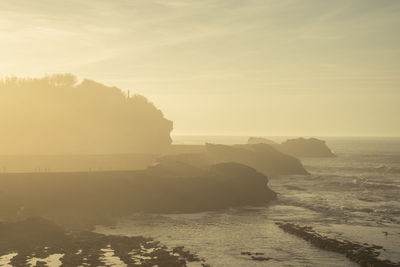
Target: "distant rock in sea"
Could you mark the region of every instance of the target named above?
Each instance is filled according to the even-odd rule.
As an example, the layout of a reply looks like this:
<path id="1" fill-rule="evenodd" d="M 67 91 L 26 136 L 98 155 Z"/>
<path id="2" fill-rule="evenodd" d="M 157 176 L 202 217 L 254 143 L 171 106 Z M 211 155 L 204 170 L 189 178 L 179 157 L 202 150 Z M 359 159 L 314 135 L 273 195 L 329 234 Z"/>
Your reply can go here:
<path id="1" fill-rule="evenodd" d="M 271 140 L 261 137 L 250 137 L 248 140 L 248 144 L 261 144 L 259 143 L 266 144 L 274 145 L 279 144 Z"/>
<path id="2" fill-rule="evenodd" d="M 336 155 L 330 150 L 325 141 L 315 138 L 310 138 L 308 139 L 304 138 L 290 139 L 280 144 L 264 138 L 260 138 L 250 137 L 248 140 L 248 144 L 255 144 L 260 143 L 265 144 L 269 144 L 278 150 L 286 154 L 292 155 L 298 157 L 335 157 Z"/>
<path id="3" fill-rule="evenodd" d="M 283 152 L 288 154 L 297 156 L 302 157 L 335 157 L 335 155 L 327 146 L 325 141 L 314 138 L 304 139 L 306 138 L 299 138 L 295 139 L 290 139 L 283 143 L 279 144 L 279 149 Z"/>

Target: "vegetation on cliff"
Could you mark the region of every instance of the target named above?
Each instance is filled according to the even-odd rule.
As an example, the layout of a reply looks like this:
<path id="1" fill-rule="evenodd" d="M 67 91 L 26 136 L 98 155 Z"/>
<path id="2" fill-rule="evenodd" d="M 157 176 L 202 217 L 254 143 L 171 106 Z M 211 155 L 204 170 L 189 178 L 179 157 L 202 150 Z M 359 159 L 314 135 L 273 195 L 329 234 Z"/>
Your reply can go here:
<path id="1" fill-rule="evenodd" d="M 165 150 L 171 143 L 170 133 L 172 129 L 172 122 L 164 118 L 162 112 L 141 95 L 130 95 L 115 87 L 111 87 L 89 80 L 78 81 L 75 76 L 68 74 L 60 74 L 46 77 L 33 79 L 23 78 L 8 78 L 0 81 L 0 110 L 1 136 L 0 140 L 1 154 L 47 154 L 80 153 L 136 153 L 140 152 L 153 153 Z"/>

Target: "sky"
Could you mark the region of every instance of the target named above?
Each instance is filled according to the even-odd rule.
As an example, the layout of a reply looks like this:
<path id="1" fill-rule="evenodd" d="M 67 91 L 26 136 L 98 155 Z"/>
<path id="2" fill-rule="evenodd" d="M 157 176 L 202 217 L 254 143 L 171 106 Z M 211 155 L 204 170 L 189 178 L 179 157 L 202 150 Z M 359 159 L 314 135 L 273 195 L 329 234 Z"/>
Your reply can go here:
<path id="1" fill-rule="evenodd" d="M 400 136 L 400 0 L 337 0 L 333 1 L 311 0 L 71 0 L 62 1 L 46 0 L 0 0 L 0 77 L 12 76 L 37 77 L 55 73 L 73 73 L 82 79 L 86 78 L 146 96 L 174 123 L 173 135 L 190 135 L 327 136 L 334 135 L 357 136 Z"/>

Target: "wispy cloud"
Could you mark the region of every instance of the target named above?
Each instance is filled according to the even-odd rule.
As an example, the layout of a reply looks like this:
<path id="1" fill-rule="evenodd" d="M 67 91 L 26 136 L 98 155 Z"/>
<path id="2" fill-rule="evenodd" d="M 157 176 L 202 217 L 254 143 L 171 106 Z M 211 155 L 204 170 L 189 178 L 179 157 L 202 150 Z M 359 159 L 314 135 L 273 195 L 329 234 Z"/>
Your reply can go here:
<path id="1" fill-rule="evenodd" d="M 275 127 L 275 131 L 302 130 L 302 124 L 313 130 L 314 121 L 321 117 L 320 126 L 329 121 L 326 131 L 333 131 L 347 123 L 349 129 L 366 131 L 374 125 L 385 131 L 380 121 L 369 121 L 357 129 L 357 115 L 368 111 L 371 105 L 377 110 L 400 111 L 397 101 L 399 97 L 400 75 L 400 1 L 388 0 L 245 0 L 71 0 L 65 1 L 43 0 L 0 1 L 0 76 L 10 74 L 35 76 L 55 72 L 68 72 L 139 92 L 151 97 L 181 131 L 213 131 L 237 129 L 266 130 Z M 400 134 L 397 122 L 389 121 L 385 127 Z M 267 125 L 250 125 L 249 117 L 263 122 L 268 121 Z M 316 109 L 325 116 L 313 117 Z M 295 117 L 296 125 L 285 122 Z M 392 113 L 382 113 L 381 116 L 394 117 Z M 358 112 L 349 117 L 355 108 Z"/>
<path id="2" fill-rule="evenodd" d="M 343 65 L 369 73 L 367 66 L 379 66 L 386 57 L 385 69 L 396 68 L 399 57 L 394 47 L 399 46 L 400 38 L 393 33 L 399 26 L 400 3 L 395 1 L 352 0 L 326 1 L 313 0 L 299 1 L 294 0 L 272 1 L 259 0 L 239 1 L 209 0 L 201 1 L 183 0 L 111 1 L 99 0 L 57 2 L 49 0 L 17 0 L 0 2 L 0 55 L 4 63 L 0 70 L 8 72 L 33 69 L 42 71 L 69 70 L 84 74 L 106 73 L 110 76 L 120 77 L 135 72 L 135 77 L 142 81 L 153 79 L 162 82 L 174 75 L 173 81 L 206 80 L 244 79 L 244 72 L 249 78 L 249 85 L 255 80 L 253 73 L 275 73 L 272 77 L 268 75 L 264 78 L 270 83 L 288 83 L 286 76 L 277 72 L 290 73 L 293 81 L 305 75 L 301 70 L 305 68 L 316 74 L 306 78 L 310 80 L 323 76 L 333 78 L 322 71 L 321 65 L 331 65 L 330 72 L 337 76 L 344 75 Z M 391 79 L 384 71 L 375 74 Z M 368 56 L 380 54 L 381 58 Z M 256 78 L 263 79 L 261 74 Z"/>

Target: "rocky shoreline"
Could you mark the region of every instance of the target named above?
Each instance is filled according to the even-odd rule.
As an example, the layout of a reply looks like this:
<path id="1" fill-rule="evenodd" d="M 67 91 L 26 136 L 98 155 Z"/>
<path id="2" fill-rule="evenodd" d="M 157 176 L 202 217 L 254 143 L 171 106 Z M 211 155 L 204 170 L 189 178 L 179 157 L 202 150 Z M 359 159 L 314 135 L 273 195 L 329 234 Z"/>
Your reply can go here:
<path id="1" fill-rule="evenodd" d="M 343 254 L 349 259 L 363 267 L 389 267 L 400 266 L 400 262 L 396 263 L 387 260 L 379 259 L 380 251 L 378 250 L 384 249 L 380 246 L 372 245 L 366 243 L 362 244 L 355 243 L 348 241 L 343 241 L 323 236 L 315 232 L 311 227 L 305 226 L 300 226 L 296 224 L 276 222 L 277 225 L 284 231 L 299 237 L 324 250 L 331 251 Z"/>
<path id="2" fill-rule="evenodd" d="M 68 231 L 49 221 L 39 217 L 33 217 L 26 220 L 17 222 L 0 223 L 0 265 L 3 258 L 8 258 L 9 264 L 15 266 L 48 266 L 52 263 L 57 262 L 59 266 L 108 266 L 114 264 L 122 266 L 133 266 L 137 265 L 144 266 L 187 266 L 187 262 L 197 262 L 203 266 L 208 266 L 203 259 L 181 247 L 169 248 L 152 239 L 139 236 L 131 237 L 123 236 L 107 235 L 86 231 Z"/>

